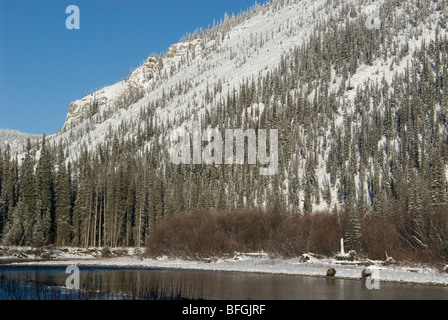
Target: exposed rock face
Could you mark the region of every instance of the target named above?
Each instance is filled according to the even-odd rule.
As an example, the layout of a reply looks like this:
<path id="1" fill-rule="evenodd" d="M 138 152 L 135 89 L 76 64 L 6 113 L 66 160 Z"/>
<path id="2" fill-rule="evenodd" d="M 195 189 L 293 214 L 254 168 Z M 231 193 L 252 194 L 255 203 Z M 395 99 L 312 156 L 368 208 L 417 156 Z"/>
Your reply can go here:
<path id="1" fill-rule="evenodd" d="M 69 129 L 99 112 L 112 112 L 118 108 L 122 107 L 126 107 L 136 102 L 142 98 L 146 89 L 151 81 L 155 81 L 156 75 L 162 76 L 166 72 L 171 72 L 177 68 L 177 64 L 188 55 L 196 52 L 205 54 L 213 51 L 211 45 L 202 47 L 197 39 L 192 41 L 173 44 L 168 50 L 166 54 L 163 58 L 155 55 L 150 56 L 141 66 L 136 69 L 124 80 L 110 86 L 105 87 L 86 96 L 82 99 L 70 103 L 68 113 L 62 131 Z"/>
<path id="2" fill-rule="evenodd" d="M 183 59 L 189 53 L 197 51 L 206 53 L 212 49 L 208 47 L 202 48 L 198 48 L 199 42 L 197 39 L 192 41 L 175 44 L 170 47 L 164 57 L 153 55 L 148 58 L 144 63 L 130 74 L 125 80 L 91 93 L 82 99 L 70 103 L 67 117 L 62 130 L 64 131 L 78 124 L 99 112 L 112 112 L 118 108 L 122 107 L 126 107 L 138 101 L 144 96 L 144 92 L 150 82 L 156 78 L 156 75 L 162 76 L 163 72 L 169 72 L 177 68 L 177 63 Z"/>
<path id="3" fill-rule="evenodd" d="M 143 95 L 143 91 L 145 84 L 152 80 L 157 72 L 162 68 L 161 58 L 155 56 L 151 56 L 146 60 L 144 64 L 132 72 L 129 77 L 122 81 L 92 93 L 79 100 L 70 103 L 67 117 L 63 129 L 64 130 L 76 125 L 94 115 L 99 111 L 109 112 L 113 110 L 117 107 L 122 107 L 133 103 L 139 100 Z"/>

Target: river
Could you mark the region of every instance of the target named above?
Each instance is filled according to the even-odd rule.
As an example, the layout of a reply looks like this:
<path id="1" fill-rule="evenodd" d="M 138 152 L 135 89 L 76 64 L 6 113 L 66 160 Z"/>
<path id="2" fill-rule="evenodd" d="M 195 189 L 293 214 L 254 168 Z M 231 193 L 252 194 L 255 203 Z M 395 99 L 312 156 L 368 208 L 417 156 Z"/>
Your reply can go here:
<path id="1" fill-rule="evenodd" d="M 448 287 L 402 284 L 381 281 L 379 289 L 368 289 L 363 281 L 357 280 L 331 279 L 299 276 L 235 272 L 196 271 L 136 268 L 98 267 L 80 267 L 80 289 L 92 289 L 98 292 L 108 292 L 108 298 L 126 295 L 130 297 L 142 297 L 155 288 L 165 295 L 181 295 L 186 298 L 195 299 L 234 300 L 344 300 L 412 300 L 417 299 L 448 300 Z M 67 268 L 59 266 L 52 267 L 44 266 L 24 266 L 0 264 L 0 274 L 2 278 L 0 290 L 0 299 L 33 299 L 33 296 L 22 297 L 17 293 L 11 293 L 11 290 L 21 290 L 29 284 L 35 283 L 44 284 L 48 288 L 59 288 L 64 287 L 68 276 L 65 272 Z M 16 289 L 10 284 L 14 282 L 19 283 Z"/>

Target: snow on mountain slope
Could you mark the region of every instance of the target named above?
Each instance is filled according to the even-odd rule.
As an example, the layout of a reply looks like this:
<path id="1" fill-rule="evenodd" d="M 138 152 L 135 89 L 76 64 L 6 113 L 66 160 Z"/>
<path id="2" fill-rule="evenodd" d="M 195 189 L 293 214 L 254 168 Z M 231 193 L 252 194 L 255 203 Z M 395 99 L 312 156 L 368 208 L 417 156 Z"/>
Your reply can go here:
<path id="1" fill-rule="evenodd" d="M 189 81 L 193 86 L 187 91 L 177 95 L 167 103 L 165 108 L 156 110 L 158 122 L 172 121 L 189 105 L 199 112 L 205 92 L 219 82 L 222 82 L 223 94 L 238 87 L 244 79 L 266 73 L 276 67 L 282 54 L 305 41 L 313 30 L 315 24 L 328 19 L 331 8 L 327 7 L 325 0 L 315 1 L 306 1 L 295 1 L 283 8 L 274 4 L 256 8 L 244 21 L 237 23 L 228 31 L 222 30 L 222 42 L 201 38 L 172 45 L 163 58 L 152 56 L 140 67 L 135 70 L 126 80 L 102 89 L 71 104 L 65 125 L 62 131 L 52 137 L 55 141 L 70 140 L 70 149 L 76 154 L 83 142 L 94 149 L 95 141 L 105 141 L 110 127 L 115 128 L 124 120 L 132 119 L 150 102 L 162 97 L 169 89 L 179 83 Z M 87 135 L 81 136 L 73 141 L 72 137 L 78 130 L 82 130 L 96 112 L 101 113 L 109 113 L 110 117 L 99 123 L 93 124 Z M 126 108 L 120 107 L 126 104 L 126 100 L 134 102 Z"/>
<path id="2" fill-rule="evenodd" d="M 163 101 L 154 107 L 154 122 L 168 130 L 184 125 L 203 114 L 209 109 L 214 108 L 245 81 L 264 75 L 278 67 L 283 54 L 287 54 L 308 42 L 321 26 L 329 25 L 334 29 L 344 28 L 348 20 L 364 19 L 367 27 L 394 30 L 383 43 L 393 43 L 397 51 L 407 42 L 409 46 L 407 53 L 398 58 L 398 54 L 390 54 L 385 58 L 376 58 L 371 63 L 357 66 L 356 71 L 349 75 L 349 87 L 363 89 L 369 83 L 393 83 L 395 74 L 403 73 L 408 65 L 419 64 L 412 56 L 412 52 L 420 47 L 423 39 L 428 43 L 435 39 L 435 29 L 445 14 L 437 8 L 437 3 L 431 4 L 433 10 L 427 14 L 428 18 L 420 18 L 418 7 L 414 9 L 413 16 L 408 16 L 402 5 L 397 5 L 391 15 L 394 21 L 387 21 L 387 27 L 378 23 L 377 16 L 385 7 L 386 0 L 378 1 L 282 0 L 255 7 L 249 12 L 237 17 L 226 16 L 220 25 L 213 29 L 197 33 L 171 46 L 163 56 L 152 55 L 123 81 L 104 88 L 70 104 L 66 121 L 61 131 L 49 137 L 51 143 L 63 142 L 66 146 L 71 159 L 76 159 L 84 146 L 93 151 L 98 144 L 112 139 L 115 133 L 124 138 L 136 137 L 136 131 L 144 125 L 137 120 L 141 112 L 157 101 Z M 356 90 L 345 90 L 346 85 L 341 74 L 337 74 L 332 70 L 329 92 L 337 93 L 344 86 L 344 93 L 338 97 L 341 107 L 334 121 L 336 127 L 343 127 L 345 115 L 354 114 Z M 325 165 L 327 151 L 317 156 L 316 178 L 321 183 L 330 180 Z M 303 177 L 307 163 L 303 161 L 299 164 L 298 176 Z M 319 88 L 318 84 L 307 97 L 311 102 Z M 326 205 L 323 200 L 315 209 L 325 209 Z M 338 198 L 334 187 L 331 191 L 332 200 Z M 441 28 L 441 37 L 446 36 L 446 28 Z M 332 133 L 328 131 L 325 137 L 331 141 Z M 151 141 L 147 141 L 145 146 L 151 148 Z M 304 191 L 300 190 L 300 198 L 304 198 Z M 204 98 L 212 93 L 212 99 Z M 222 88 L 216 92 L 215 87 Z M 255 107 L 263 108 L 261 104 Z"/>
<path id="3" fill-rule="evenodd" d="M 194 40 L 180 42 L 171 46 L 163 57 L 151 56 L 125 80 L 100 90 L 70 104 L 68 115 L 62 131 L 52 137 L 57 141 L 61 140 L 70 141 L 70 149 L 76 154 L 79 150 L 79 146 L 85 144 L 93 149 L 97 141 L 104 141 L 111 129 L 115 130 L 123 120 L 127 121 L 133 118 L 152 101 L 160 98 L 178 84 L 188 82 L 190 87 L 167 101 L 165 107 L 157 110 L 157 121 L 161 123 L 172 123 L 189 106 L 199 114 L 205 111 L 204 107 L 211 107 L 202 105 L 204 95 L 218 83 L 223 87 L 222 95 L 239 87 L 243 80 L 265 74 L 277 66 L 283 53 L 287 53 L 295 47 L 304 43 L 315 30 L 316 26 L 330 20 L 334 21 L 335 27 L 344 25 L 344 19 L 338 19 L 338 15 L 349 5 L 356 6 L 359 15 L 365 16 L 366 24 L 374 21 L 384 1 L 346 1 L 338 2 L 322 0 L 316 1 L 295 1 L 282 1 L 282 6 L 277 2 L 263 6 L 258 6 L 242 19 L 225 17 L 225 21 L 235 21 L 228 30 L 218 30 L 222 33 L 221 42 L 201 34 Z M 391 56 L 388 61 L 376 60 L 369 66 L 360 66 L 350 80 L 354 88 L 368 81 L 381 82 L 383 78 L 390 83 L 395 72 L 402 72 L 406 67 L 406 59 L 402 59 L 399 65 L 394 65 L 395 57 Z M 396 41 L 398 46 L 407 38 L 410 29 L 421 29 L 421 39 L 411 39 L 411 49 L 419 46 L 422 38 L 429 40 L 435 36 L 430 23 L 419 25 L 410 24 L 397 33 L 392 41 Z M 345 93 L 344 99 L 350 104 L 356 93 L 353 89 Z M 76 136 L 77 131 L 84 129 L 90 121 L 88 135 Z M 335 78 L 331 90 L 337 91 L 341 79 Z M 92 124 L 91 120 L 98 114 L 103 115 L 103 119 L 97 120 Z M 434 22 L 441 16 L 442 12 L 434 12 Z M 397 9 L 396 16 L 404 13 Z M 336 123 L 342 122 L 342 117 Z"/>
<path id="4" fill-rule="evenodd" d="M 139 69 L 132 73 L 130 77 L 125 80 L 104 88 L 70 104 L 67 117 L 63 127 L 63 130 L 79 123 L 100 111 L 106 112 L 119 106 L 122 101 L 139 92 L 153 77 L 155 72 L 160 69 L 159 64 L 156 58 L 150 57 Z"/>
<path id="5" fill-rule="evenodd" d="M 13 130 L 8 130 L 0 129 L 0 149 L 4 151 L 9 144 L 11 151 L 11 155 L 15 155 L 16 151 L 20 153 L 24 151 L 23 149 L 26 145 L 28 138 L 33 142 L 40 140 L 42 136 L 40 135 L 28 134 Z"/>

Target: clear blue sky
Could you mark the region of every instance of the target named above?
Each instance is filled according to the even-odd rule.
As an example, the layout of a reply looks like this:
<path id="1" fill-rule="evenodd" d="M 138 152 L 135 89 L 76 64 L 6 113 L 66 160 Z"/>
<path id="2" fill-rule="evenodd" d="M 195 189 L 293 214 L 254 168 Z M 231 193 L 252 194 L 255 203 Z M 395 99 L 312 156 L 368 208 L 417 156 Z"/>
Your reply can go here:
<path id="1" fill-rule="evenodd" d="M 70 102 L 82 98 L 85 93 L 119 81 L 128 75 L 130 68 L 136 68 L 152 53 L 164 52 L 172 44 L 178 42 L 183 35 L 200 27 L 206 28 L 223 17 L 225 12 L 237 13 L 253 5 L 256 0 L 129 0 L 125 1 L 109 0 L 0 0 L 0 128 L 38 134 L 51 134 L 57 132 L 62 126 L 65 120 Z M 78 5 L 80 12 L 80 30 L 67 30 L 65 23 L 68 16 L 65 12 L 67 5 Z"/>

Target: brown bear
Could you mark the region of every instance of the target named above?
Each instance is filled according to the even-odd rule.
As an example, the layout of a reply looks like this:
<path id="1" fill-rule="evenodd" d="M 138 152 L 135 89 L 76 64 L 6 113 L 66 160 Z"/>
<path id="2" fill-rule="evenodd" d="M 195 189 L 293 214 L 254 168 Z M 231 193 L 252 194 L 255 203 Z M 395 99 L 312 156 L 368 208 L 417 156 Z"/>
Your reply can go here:
<path id="1" fill-rule="evenodd" d="M 334 277 L 336 273 L 336 270 L 333 268 L 331 268 L 327 270 L 327 275 L 325 276 L 330 277 Z"/>
<path id="2" fill-rule="evenodd" d="M 367 277 L 372 276 L 372 274 L 371 270 L 365 269 L 362 271 L 362 279 L 366 279 Z"/>

